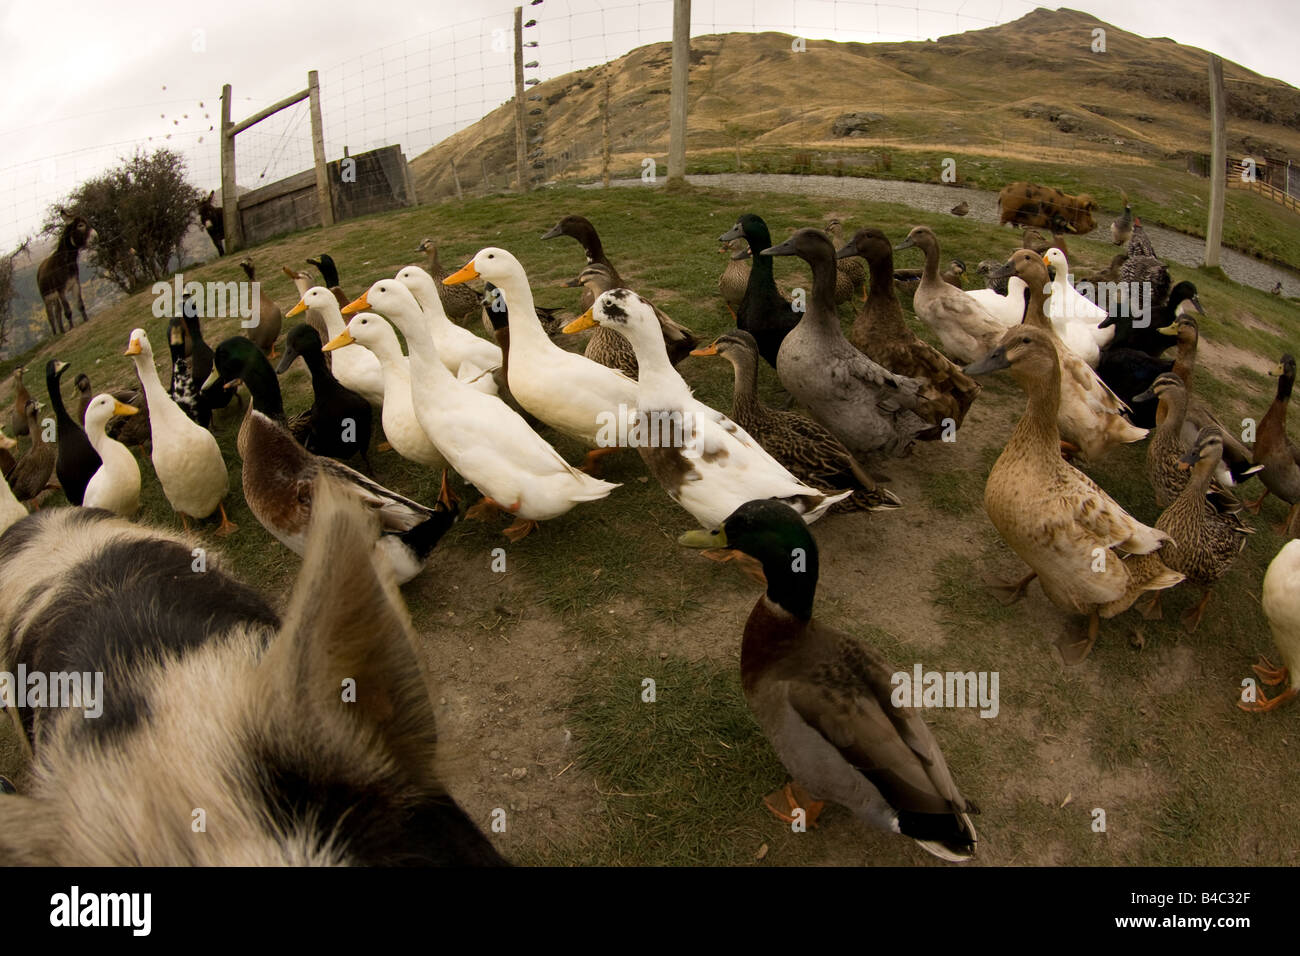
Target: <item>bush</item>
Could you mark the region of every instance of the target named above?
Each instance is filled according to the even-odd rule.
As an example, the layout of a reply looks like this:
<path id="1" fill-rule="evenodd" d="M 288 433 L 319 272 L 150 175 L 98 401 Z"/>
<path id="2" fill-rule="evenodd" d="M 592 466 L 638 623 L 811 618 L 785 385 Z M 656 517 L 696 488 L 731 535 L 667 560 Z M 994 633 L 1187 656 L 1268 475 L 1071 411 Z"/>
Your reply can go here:
<path id="1" fill-rule="evenodd" d="M 198 190 L 186 181 L 184 159 L 169 149 L 160 149 L 148 156 L 139 152 L 116 167 L 80 185 L 65 204 L 51 208 L 44 224 L 45 233 L 56 234 L 63 226 L 63 213 L 85 216 L 98 235 L 88 250 L 88 263 L 125 292 L 131 293 L 169 275 L 172 258 L 179 260 L 180 244 L 194 217 L 196 206 L 202 197 Z"/>

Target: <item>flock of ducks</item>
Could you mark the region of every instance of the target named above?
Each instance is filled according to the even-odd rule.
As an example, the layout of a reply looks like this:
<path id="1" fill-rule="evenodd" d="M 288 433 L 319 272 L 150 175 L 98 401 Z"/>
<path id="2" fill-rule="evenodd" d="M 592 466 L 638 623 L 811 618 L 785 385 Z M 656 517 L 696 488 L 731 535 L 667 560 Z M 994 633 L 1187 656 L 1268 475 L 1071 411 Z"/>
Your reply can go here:
<path id="1" fill-rule="evenodd" d="M 873 512 L 901 506 L 877 469 L 923 442 L 951 442 L 981 393 L 980 377 L 1006 370 L 1025 394 L 1025 410 L 986 480 L 984 506 L 995 529 L 1031 572 L 996 593 L 1015 601 L 1035 577 L 1053 604 L 1087 620 L 1057 642 L 1066 663 L 1082 662 L 1098 637 L 1099 622 L 1133 607 L 1155 616 L 1162 592 L 1185 581 L 1203 591 L 1184 621 L 1195 630 L 1213 588 L 1246 544 L 1245 510 L 1234 485 L 1254 477 L 1291 506 L 1287 537 L 1300 533 L 1300 457 L 1284 428 L 1296 361 L 1281 357 L 1277 395 L 1247 448 L 1192 393 L 1200 304 L 1191 283 L 1172 284 L 1128 204 L 1111 234 L 1129 250 L 1112 268 L 1154 290 L 1148 325 L 1126 308 L 1103 309 L 1074 289 L 1063 243 L 980 266 L 989 288 L 966 291 L 960 274 L 941 276 L 939 237 L 920 225 L 895 244 L 878 229 L 801 228 L 777 244 L 761 216 L 745 212 L 719 240 L 730 257 L 718 286 L 737 326 L 707 345 L 624 282 L 588 219 L 567 215 L 541 238 L 571 237 L 583 249 L 581 316 L 566 323 L 535 304 L 525 266 L 505 248 L 485 247 L 459 270 L 444 270 L 432 239 L 420 244 L 427 266 L 409 265 L 350 299 L 329 255 L 311 261 L 323 280 L 285 268 L 301 299 L 284 314 L 268 299 L 260 326 L 209 348 L 192 309 L 169 321 L 172 385 L 163 387 L 148 334 L 135 328 L 125 344 L 142 392 L 96 394 L 86 381 L 80 423 L 67 414 L 59 386 L 67 364 L 51 360 L 45 378 L 56 426 L 50 435 L 18 369 L 11 429 L 31 438 L 28 454 L 13 460 L 14 442 L 0 434 L 0 457 L 9 482 L 0 494 L 0 527 L 21 519 L 56 479 L 70 503 L 132 516 L 139 508 L 141 472 L 130 447 L 145 447 L 166 499 L 185 524 L 220 513 L 219 535 L 236 530 L 225 514 L 228 472 L 210 424 L 212 411 L 249 396 L 237 437 L 244 498 L 255 518 L 283 545 L 302 555 L 317 480 L 328 474 L 375 512 L 383 530 L 375 547 L 401 583 L 416 577 L 461 509 L 447 474 L 453 471 L 482 495 L 466 516 L 511 519 L 503 532 L 512 542 L 619 489 L 600 475 L 603 456 L 634 447 L 652 478 L 702 527 L 679 540 L 738 561 L 766 583 L 745 627 L 740 659 L 744 696 L 793 779 L 765 801 L 784 820 L 803 810 L 811 822 L 826 800 L 846 806 L 870 826 L 907 836 L 943 860 L 969 859 L 975 852 L 974 805 L 961 794 L 933 736 L 915 710 L 891 704 L 891 665 L 865 643 L 813 618 L 819 551 L 807 526 L 828 513 Z M 1275 558 L 1264 581 L 1264 607 L 1284 662 L 1256 664 L 1259 679 L 1286 692 L 1242 707 L 1268 711 L 1296 694 L 1300 653 L 1300 543 L 1291 540 Z M 1148 437 L 1148 472 L 1161 517 L 1145 527 L 1075 465 Z M 367 456 L 376 410 L 387 450 L 442 475 L 440 497 L 428 507 L 376 482 Z M 736 374 L 730 415 L 702 403 L 677 368 L 688 356 L 725 358 Z M 894 268 L 894 255 L 916 248 L 925 256 L 911 296 L 913 311 L 941 346 L 923 342 L 907 323 L 898 293 L 912 282 Z M 290 420 L 277 377 L 302 360 L 312 378 L 313 404 Z M 787 292 L 776 285 L 772 262 L 783 255 L 801 258 L 811 271 L 812 289 Z M 757 393 L 763 363 L 802 411 L 767 407 Z M 570 465 L 546 439 L 547 428 L 586 447 L 585 461 Z M 553 336 L 594 330 L 582 355 L 558 346 Z M 279 365 L 272 365 L 283 321 L 302 318 L 285 336 Z M 836 309 L 855 303 L 847 335 Z M 464 326 L 479 314 L 490 339 Z"/>

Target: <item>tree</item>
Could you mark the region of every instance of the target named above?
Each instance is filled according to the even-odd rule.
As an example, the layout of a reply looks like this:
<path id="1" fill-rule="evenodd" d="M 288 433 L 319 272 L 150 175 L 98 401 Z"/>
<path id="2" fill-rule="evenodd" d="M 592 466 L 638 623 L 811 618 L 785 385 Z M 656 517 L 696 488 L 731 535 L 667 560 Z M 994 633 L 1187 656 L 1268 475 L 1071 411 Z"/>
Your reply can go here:
<path id="1" fill-rule="evenodd" d="M 15 296 L 13 259 L 17 256 L 27 251 L 28 242 L 24 242 L 10 253 L 0 259 L 0 352 L 4 349 L 8 339 L 9 327 L 12 316 L 12 302 Z"/>
<path id="2" fill-rule="evenodd" d="M 198 190 L 186 181 L 183 157 L 163 147 L 149 156 L 138 151 L 118 166 L 80 185 L 65 203 L 50 208 L 43 228 L 46 233 L 55 234 L 63 227 L 63 213 L 84 216 L 98 234 L 88 250 L 88 263 L 128 294 L 167 276 L 173 256 L 179 261 L 180 242 L 192 223 L 197 203 L 202 198 Z"/>

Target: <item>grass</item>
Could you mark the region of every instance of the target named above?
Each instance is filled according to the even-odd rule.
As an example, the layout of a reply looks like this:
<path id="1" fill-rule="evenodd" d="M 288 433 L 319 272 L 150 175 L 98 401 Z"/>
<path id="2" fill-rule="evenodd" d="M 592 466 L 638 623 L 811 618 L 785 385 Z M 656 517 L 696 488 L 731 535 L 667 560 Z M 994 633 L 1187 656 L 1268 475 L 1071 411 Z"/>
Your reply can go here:
<path id="1" fill-rule="evenodd" d="M 1283 542 L 1270 530 L 1285 508 L 1271 497 L 1244 554 L 1218 587 L 1198 635 L 1184 635 L 1177 616 L 1197 595 L 1169 591 L 1161 622 L 1126 615 L 1107 623 L 1088 663 L 1064 673 L 1051 657 L 1050 642 L 1069 622 L 1034 589 L 1012 608 L 996 604 L 982 585 L 986 570 L 1017 567 L 980 507 L 984 477 L 1024 404 L 1014 384 L 994 375 L 967 421 L 988 431 L 967 468 L 954 467 L 938 442 L 887 470 L 917 488 L 899 513 L 828 518 L 814 529 L 823 550 L 818 615 L 870 641 L 897 664 L 1000 671 L 1001 714 L 937 710 L 926 715 L 963 790 L 980 804 L 981 860 L 990 863 L 1296 863 L 1300 826 L 1288 813 L 1295 712 L 1256 718 L 1232 706 L 1249 663 L 1271 647 L 1257 595 L 1264 569 Z M 842 810 L 830 810 L 817 830 L 798 835 L 769 818 L 758 800 L 785 780 L 784 771 L 745 708 L 736 671 L 740 626 L 758 591 L 736 568 L 712 564 L 674 543 L 694 522 L 667 498 L 632 454 L 607 457 L 606 477 L 623 485 L 605 502 L 578 508 L 516 545 L 503 539 L 499 522 L 458 524 L 443 539 L 433 569 L 403 589 L 438 688 L 468 704 L 471 729 L 497 709 L 483 706 L 504 676 L 474 669 L 457 655 L 480 641 L 508 662 L 525 635 L 544 629 L 546 661 L 516 693 L 543 697 L 573 732 L 576 752 L 563 758 L 530 726 L 506 725 L 507 738 L 558 762 L 592 804 L 565 802 L 543 774 L 529 775 L 532 806 L 546 806 L 555 823 L 519 827 L 509 852 L 518 862 L 557 864 L 751 864 L 809 863 L 931 863 L 907 841 L 867 831 Z M 715 289 L 724 262 L 714 241 L 745 210 L 761 211 L 778 242 L 799 226 L 822 223 L 830 203 L 795 196 L 686 191 L 558 189 L 414 209 L 290 235 L 250 251 L 273 299 L 288 306 L 294 293 L 277 267 L 329 250 L 352 294 L 409 262 L 420 237 L 439 235 L 444 263 L 457 266 L 486 244 L 507 246 L 527 266 L 538 303 L 574 308 L 579 292 L 557 286 L 582 264 L 574 242 L 537 238 L 566 212 L 591 217 L 626 280 L 707 341 L 733 324 Z M 1200 321 L 1206 350 L 1228 344 L 1253 356 L 1232 355 L 1221 378 L 1202 362 L 1194 390 L 1226 417 L 1262 414 L 1272 394 L 1265 370 L 1282 351 L 1300 352 L 1292 305 L 1210 274 L 1174 268 L 1175 278 L 1195 277 L 1207 315 Z M 122 351 L 132 326 L 145 326 L 160 354 L 164 333 L 143 294 L 116 304 L 67 336 L 17 359 L 36 368 L 57 354 L 103 389 L 134 380 Z M 218 415 L 215 430 L 231 471 L 229 510 L 241 531 L 217 546 L 233 573 L 273 595 L 285 595 L 300 563 L 261 528 L 242 501 L 234 410 Z M 947 257 L 975 260 L 1008 254 L 1015 242 L 1005 230 L 886 204 L 858 203 L 849 210 L 848 229 L 872 224 L 898 239 L 919 222 L 936 227 Z M 1089 473 L 1140 520 L 1155 520 L 1141 444 L 1118 450 Z M 436 498 L 439 478 L 387 454 L 375 454 L 376 478 L 421 501 Z M 725 362 L 687 360 L 680 369 L 701 399 L 729 408 L 733 371 Z M 150 467 L 144 466 L 142 520 L 177 528 Z M 494 806 L 493 786 L 469 776 L 452 790 L 471 806 Z M 282 379 L 291 414 L 309 402 L 307 376 L 295 370 Z M 227 258 L 188 271 L 198 281 L 239 279 L 238 266 Z M 1109 244 L 1080 239 L 1075 256 L 1086 265 L 1109 261 Z M 777 278 L 789 288 L 808 282 L 799 262 L 778 259 Z M 205 331 L 212 345 L 235 332 L 234 321 L 213 320 Z M 760 394 L 775 403 L 781 391 L 770 369 L 762 371 Z M 16 752 L 0 747 L 0 773 L 18 771 Z M 459 743 L 473 755 L 491 746 L 468 731 Z M 1108 832 L 1092 832 L 1092 808 L 1107 809 Z M 645 677 L 656 680 L 656 703 L 639 699 Z M 548 435 L 571 462 L 582 448 Z M 506 551 L 506 573 L 490 570 L 496 548 Z M 35 374 L 26 381 L 38 396 L 44 385 Z"/>

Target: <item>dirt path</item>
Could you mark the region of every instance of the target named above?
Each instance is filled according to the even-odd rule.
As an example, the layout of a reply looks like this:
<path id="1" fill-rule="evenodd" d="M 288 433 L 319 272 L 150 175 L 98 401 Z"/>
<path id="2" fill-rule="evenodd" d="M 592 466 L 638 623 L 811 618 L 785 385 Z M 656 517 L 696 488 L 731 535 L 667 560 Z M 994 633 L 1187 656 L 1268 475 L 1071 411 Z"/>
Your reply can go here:
<path id="1" fill-rule="evenodd" d="M 958 202 L 964 200 L 971 206 L 968 218 L 989 223 L 998 223 L 997 193 L 935 184 L 847 177 L 811 176 L 788 174 L 700 174 L 687 176 L 688 183 L 698 186 L 746 192 L 777 192 L 900 204 L 937 213 L 947 213 Z M 1236 282 L 1269 291 L 1281 280 L 1285 296 L 1300 295 L 1300 274 L 1266 263 L 1232 249 L 1224 248 L 1221 253 L 1223 270 Z M 1204 240 L 1155 226 L 1146 226 L 1148 233 L 1161 256 L 1186 266 L 1197 267 L 1204 259 Z M 1089 238 L 1105 239 L 1111 216 L 1103 213 L 1102 224 Z M 614 180 L 617 186 L 642 186 L 640 179 Z"/>

